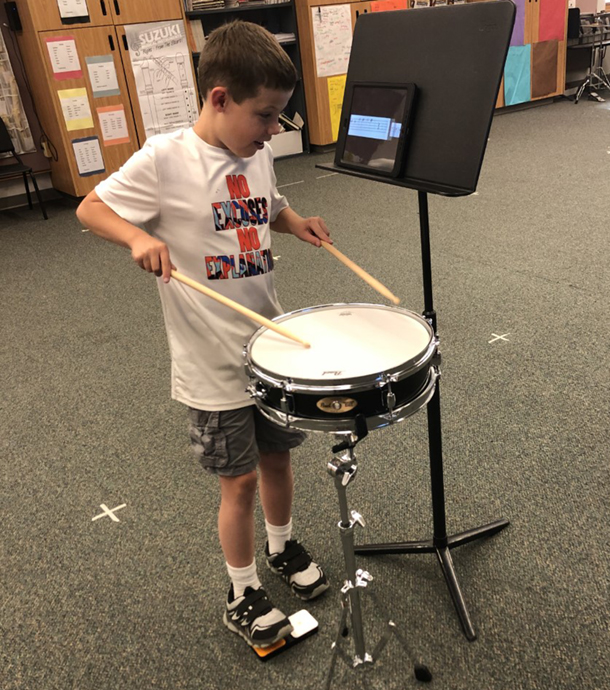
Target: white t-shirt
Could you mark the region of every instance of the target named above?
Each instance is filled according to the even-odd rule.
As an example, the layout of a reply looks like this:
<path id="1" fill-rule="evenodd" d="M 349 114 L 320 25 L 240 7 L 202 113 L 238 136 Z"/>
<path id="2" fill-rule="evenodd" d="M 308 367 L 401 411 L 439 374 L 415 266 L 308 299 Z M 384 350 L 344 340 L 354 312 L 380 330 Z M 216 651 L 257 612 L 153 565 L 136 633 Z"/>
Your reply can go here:
<path id="1" fill-rule="evenodd" d="M 172 262 L 178 271 L 262 315 L 270 319 L 282 313 L 275 291 L 269 225 L 289 203 L 277 191 L 270 146 L 246 159 L 206 143 L 189 128 L 169 134 L 154 136 L 115 173 L 96 187 L 97 196 L 123 218 L 141 227 L 168 245 Z M 243 348 L 258 327 L 252 320 L 175 280 L 165 284 L 159 277 L 158 284 L 172 360 L 171 397 L 194 408 L 214 411 L 241 408 L 253 403 L 245 390 L 247 379 L 244 369 Z"/>

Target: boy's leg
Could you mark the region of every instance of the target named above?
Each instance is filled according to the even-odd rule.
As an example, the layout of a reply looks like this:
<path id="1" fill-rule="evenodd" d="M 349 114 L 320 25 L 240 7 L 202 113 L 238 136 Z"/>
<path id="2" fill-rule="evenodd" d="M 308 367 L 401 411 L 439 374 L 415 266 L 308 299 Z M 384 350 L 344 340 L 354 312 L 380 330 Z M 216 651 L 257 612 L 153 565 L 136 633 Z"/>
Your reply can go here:
<path id="1" fill-rule="evenodd" d="M 298 541 L 291 539 L 292 526 L 293 476 L 289 450 L 275 451 L 265 450 L 260 453 L 260 475 L 259 490 L 266 522 L 268 542 L 265 550 L 268 564 L 271 570 L 281 575 L 298 597 L 306 600 L 315 598 L 328 588 L 327 579 L 322 570 Z M 286 447 L 292 447 L 301 443 L 305 435 L 281 428 L 259 419 L 257 423 L 257 439 L 260 447 L 268 443 L 276 447 L 282 443 Z"/>
<path id="2" fill-rule="evenodd" d="M 228 628 L 242 637 L 251 645 L 267 646 L 288 635 L 293 630 L 290 621 L 269 600 L 258 578 L 254 553 L 254 510 L 257 481 L 256 467 L 259 460 L 252 410 L 246 408 L 231 411 L 209 412 L 190 409 L 191 423 L 190 433 L 194 451 L 207 471 L 218 476 L 221 492 L 221 499 L 218 521 L 219 536 L 231 582 L 231 586 L 227 598 L 223 620 Z"/>
<path id="3" fill-rule="evenodd" d="M 293 493 L 293 475 L 290 457 L 290 451 L 282 451 L 280 452 L 261 452 L 259 465 L 260 471 L 260 480 L 259 491 L 263 509 L 267 522 L 274 526 L 286 526 L 291 520 Z"/>
<path id="4" fill-rule="evenodd" d="M 218 527 L 221 546 L 227 563 L 234 568 L 243 568 L 250 565 L 254 560 L 254 509 L 257 481 L 257 474 L 255 469 L 246 474 L 235 477 L 219 476 L 221 495 L 221 500 L 218 518 Z"/>

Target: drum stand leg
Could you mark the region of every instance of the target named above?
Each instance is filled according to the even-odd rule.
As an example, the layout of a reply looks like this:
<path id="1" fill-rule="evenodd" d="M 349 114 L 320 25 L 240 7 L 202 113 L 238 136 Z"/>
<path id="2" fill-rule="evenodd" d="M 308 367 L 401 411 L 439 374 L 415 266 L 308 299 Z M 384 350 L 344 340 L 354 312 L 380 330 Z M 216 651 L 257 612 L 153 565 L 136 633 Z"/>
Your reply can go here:
<path id="1" fill-rule="evenodd" d="M 366 651 L 360 595 L 360 590 L 366 587 L 373 578 L 368 572 L 357 569 L 354 546 L 354 528 L 357 524 L 364 528 L 364 521 L 361 515 L 354 510 L 349 513 L 347 499 L 347 487 L 357 473 L 357 463 L 353 448 L 354 443 L 348 445 L 347 452 L 342 456 L 328 463 L 328 471 L 334 478 L 339 500 L 341 520 L 338 524 L 344 556 L 346 572 L 346 579 L 342 588 L 342 612 L 336 639 L 332 646 L 332 655 L 330 668 L 326 678 L 325 690 L 330 689 L 337 658 L 338 656 L 349 666 L 366 668 L 372 665 L 388 642 L 390 636 L 394 634 L 402 646 L 407 649 L 405 641 L 393 621 L 388 620 L 386 632 L 371 654 Z M 349 631 L 347 618 L 349 613 L 354 646 L 354 655 L 352 659 L 340 646 L 341 638 L 346 636 Z M 415 664 L 415 678 L 426 682 L 432 679 L 427 667 L 420 664 Z M 374 600 L 379 609 L 378 601 Z"/>

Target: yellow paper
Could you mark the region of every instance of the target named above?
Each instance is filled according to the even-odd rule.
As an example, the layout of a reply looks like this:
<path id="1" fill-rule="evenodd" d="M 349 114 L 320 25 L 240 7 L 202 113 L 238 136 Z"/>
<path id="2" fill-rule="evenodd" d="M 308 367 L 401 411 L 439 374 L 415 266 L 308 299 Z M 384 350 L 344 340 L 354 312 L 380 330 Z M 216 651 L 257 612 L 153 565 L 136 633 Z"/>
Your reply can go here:
<path id="1" fill-rule="evenodd" d="M 332 133 L 333 140 L 336 141 L 338 136 L 341 114 L 347 75 L 344 74 L 327 78 L 328 86 L 329 102 Z"/>
<path id="2" fill-rule="evenodd" d="M 58 90 L 58 94 L 64 117 L 68 131 L 72 131 L 93 128 L 94 126 L 92 115 L 90 108 L 86 88 L 76 88 L 72 89 Z"/>

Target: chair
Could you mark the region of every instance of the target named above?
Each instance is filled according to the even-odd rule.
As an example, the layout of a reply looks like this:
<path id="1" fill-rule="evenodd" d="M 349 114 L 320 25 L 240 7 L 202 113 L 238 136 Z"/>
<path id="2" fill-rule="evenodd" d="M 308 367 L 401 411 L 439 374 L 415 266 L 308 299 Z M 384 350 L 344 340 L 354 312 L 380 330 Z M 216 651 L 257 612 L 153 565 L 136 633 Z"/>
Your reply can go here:
<path id="1" fill-rule="evenodd" d="M 26 191 L 29 208 L 33 208 L 32 201 L 27 176 L 30 176 L 44 219 L 47 220 L 48 216 L 35 178 L 31 167 L 23 164 L 19 156 L 16 152 L 4 121 L 0 117 L 0 153 L 11 153 L 13 157 L 17 160 L 17 163 L 0 165 L 0 180 L 22 175 Z"/>

